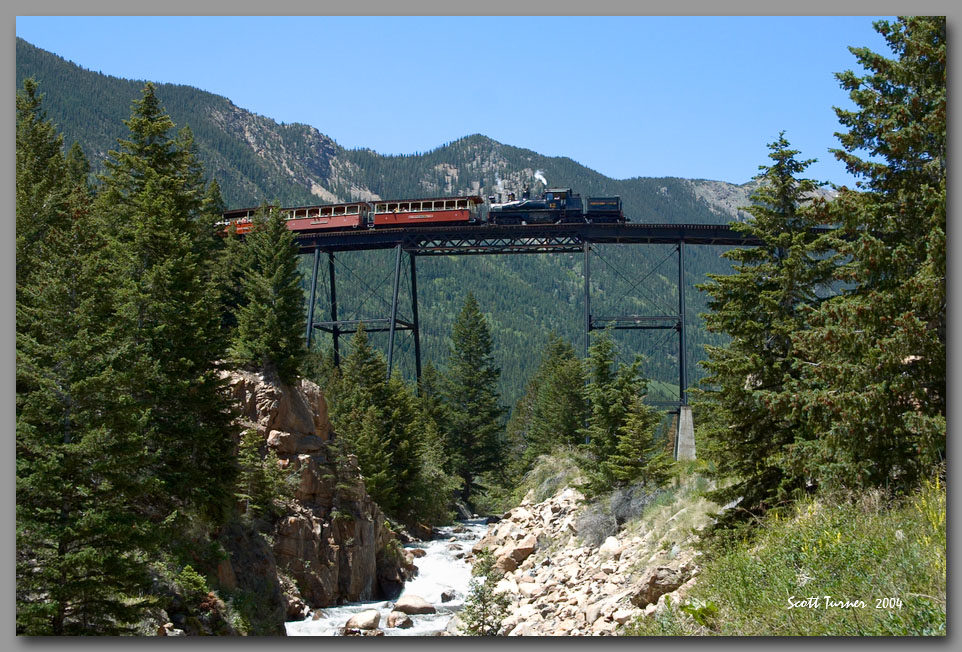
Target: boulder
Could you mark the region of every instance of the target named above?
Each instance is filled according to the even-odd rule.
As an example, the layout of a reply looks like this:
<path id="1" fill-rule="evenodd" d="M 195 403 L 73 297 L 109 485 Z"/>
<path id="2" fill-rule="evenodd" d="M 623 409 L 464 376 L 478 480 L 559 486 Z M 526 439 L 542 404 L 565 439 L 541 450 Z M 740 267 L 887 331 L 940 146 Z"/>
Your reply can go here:
<path id="1" fill-rule="evenodd" d="M 453 617 L 449 621 L 447 626 L 444 631 L 444 635 L 458 635 L 462 622 L 458 614 L 456 612 Z"/>
<path id="2" fill-rule="evenodd" d="M 615 536 L 610 536 L 605 539 L 604 543 L 600 546 L 599 551 L 600 554 L 608 556 L 613 556 L 617 553 L 620 553 L 621 544 Z"/>
<path id="3" fill-rule="evenodd" d="M 601 600 L 588 606 L 585 612 L 586 623 L 591 624 L 598 620 L 601 615 L 602 611 L 605 606 L 605 601 Z"/>
<path id="4" fill-rule="evenodd" d="M 642 608 L 646 607 L 650 604 L 657 602 L 660 597 L 677 589 L 687 581 L 690 573 L 686 573 L 679 569 L 664 566 L 660 566 L 647 573 L 630 599 L 635 606 Z"/>
<path id="5" fill-rule="evenodd" d="M 450 602 L 456 599 L 459 595 L 457 591 L 451 590 L 441 592 L 441 602 L 444 603 Z"/>
<path id="6" fill-rule="evenodd" d="M 369 609 L 360 612 L 351 617 L 344 626 L 345 630 L 357 629 L 362 630 L 372 630 L 378 627 L 380 620 L 380 613 L 375 609 Z"/>
<path id="7" fill-rule="evenodd" d="M 379 629 L 372 629 L 368 630 L 353 628 L 348 628 L 346 627 L 341 630 L 341 636 L 384 636 L 384 632 Z"/>
<path id="8" fill-rule="evenodd" d="M 387 626 L 391 628 L 398 628 L 402 629 L 411 628 L 413 625 L 413 621 L 408 614 L 395 610 L 390 612 L 387 619 Z"/>
<path id="9" fill-rule="evenodd" d="M 289 622 L 305 620 L 310 612 L 310 608 L 302 599 L 295 597 L 288 597 L 287 601 L 286 620 Z"/>
<path id="10" fill-rule="evenodd" d="M 436 608 L 425 600 L 419 596 L 413 595 L 406 595 L 398 599 L 393 610 L 408 614 L 432 614 L 436 613 Z"/>
<path id="11" fill-rule="evenodd" d="M 497 583 L 494 589 L 494 592 L 499 593 L 507 593 L 511 595 L 516 595 L 519 591 L 519 586 L 514 580 L 507 577 L 502 577 Z"/>
<path id="12" fill-rule="evenodd" d="M 533 534 L 529 534 L 515 544 L 512 550 L 508 553 L 516 562 L 521 563 L 537 549 L 537 539 Z"/>
<path id="13" fill-rule="evenodd" d="M 520 593 L 522 596 L 530 598 L 536 597 L 542 595 L 543 589 L 541 585 L 536 582 L 525 582 L 517 585 Z"/>
<path id="14" fill-rule="evenodd" d="M 533 515 L 529 510 L 524 507 L 519 507 L 512 511 L 512 520 L 518 522 L 522 522 L 527 521 L 531 519 Z"/>
<path id="15" fill-rule="evenodd" d="M 508 554 L 497 558 L 495 565 L 497 569 L 504 573 L 512 572 L 518 568 L 518 563 Z"/>
<path id="16" fill-rule="evenodd" d="M 626 609 L 618 609 L 612 614 L 612 618 L 616 623 L 620 625 L 624 625 L 631 620 L 636 612 Z"/>

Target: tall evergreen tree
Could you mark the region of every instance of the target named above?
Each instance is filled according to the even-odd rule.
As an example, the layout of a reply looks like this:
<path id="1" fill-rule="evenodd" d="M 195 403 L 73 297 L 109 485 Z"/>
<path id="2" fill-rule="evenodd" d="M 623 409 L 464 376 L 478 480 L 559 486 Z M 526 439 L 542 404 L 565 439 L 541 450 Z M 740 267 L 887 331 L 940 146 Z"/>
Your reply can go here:
<path id="1" fill-rule="evenodd" d="M 878 21 L 875 29 L 884 36 L 895 58 L 887 58 L 866 48 L 850 48 L 866 73 L 843 72 L 837 77 L 857 108 L 853 110 L 835 109 L 847 132 L 838 134 L 843 148 L 834 153 L 860 181 L 863 192 L 842 188 L 828 215 L 842 225 L 836 247 L 850 259 L 838 275 L 847 285 L 843 292 L 811 313 L 808 328 L 794 335 L 804 379 L 799 388 L 799 410 L 819 431 L 819 443 L 811 448 L 810 465 L 817 468 L 827 483 L 852 487 L 885 486 L 904 491 L 944 458 L 946 443 L 946 250 L 946 17 L 900 17 L 896 22 Z"/>
<path id="2" fill-rule="evenodd" d="M 42 106 L 43 97 L 35 80 L 28 77 L 16 97 L 16 266 L 18 299 L 20 284 L 28 282 L 31 265 L 51 254 L 48 248 L 57 244 L 47 233 L 50 228 L 59 226 L 67 219 L 65 202 L 68 189 L 64 179 L 66 172 L 63 150 L 63 138 L 47 118 Z"/>
<path id="3" fill-rule="evenodd" d="M 455 483 L 442 469 L 443 457 L 437 425 L 424 405 L 398 376 L 386 380 L 386 363 L 383 357 L 372 348 L 362 326 L 354 336 L 350 352 L 343 362 L 329 393 L 332 420 L 337 433 L 341 454 L 355 453 L 369 493 L 386 513 L 406 523 L 423 522 L 439 522 L 448 519 L 448 506 Z"/>
<path id="4" fill-rule="evenodd" d="M 463 482 L 462 497 L 467 503 L 478 487 L 478 479 L 481 474 L 495 470 L 502 462 L 502 421 L 505 411 L 500 404 L 497 388 L 500 371 L 493 361 L 492 340 L 486 320 L 476 299 L 470 292 L 454 324 L 443 391 L 449 417 L 445 438 L 450 472 L 460 477 Z"/>
<path id="5" fill-rule="evenodd" d="M 129 325 L 123 350 L 133 358 L 146 357 L 152 366 L 120 392 L 126 392 L 136 404 L 150 411 L 150 419 L 142 425 L 157 459 L 156 476 L 163 482 L 166 510 L 195 510 L 216 517 L 230 502 L 235 471 L 232 415 L 224 381 L 219 373 L 218 361 L 223 360 L 225 344 L 219 324 L 221 315 L 213 273 L 214 223 L 218 216 L 204 213 L 205 186 L 190 132 L 184 128 L 174 139 L 168 135 L 174 125 L 159 104 L 153 85 L 147 84 L 127 123 L 130 134 L 109 157 L 96 205 L 101 232 L 106 236 L 111 265 L 108 274 L 114 288 L 112 300 L 115 318 Z"/>
<path id="6" fill-rule="evenodd" d="M 29 82 L 17 99 L 17 221 L 18 225 L 16 486 L 17 490 L 17 633 L 30 635 L 109 634 L 129 632 L 149 604 L 145 552 L 152 549 L 154 530 L 138 507 L 156 487 L 142 425 L 150 413 L 117 390 L 147 370 L 146 359 L 128 356 L 124 349 L 126 322 L 111 315 L 112 288 L 104 239 L 91 215 L 89 190 L 82 153 L 74 147 L 67 160 L 57 154 L 62 140 L 43 116 L 35 85 Z"/>
<path id="7" fill-rule="evenodd" d="M 624 424 L 620 429 L 614 452 L 602 463 L 614 486 L 629 486 L 633 484 L 642 483 L 655 487 L 663 485 L 670 476 L 672 460 L 663 443 L 658 441 L 655 430 L 661 419 L 661 414 L 643 403 L 643 396 L 637 396 L 632 402 Z"/>
<path id="8" fill-rule="evenodd" d="M 382 509 L 391 514 L 395 512 L 397 494 L 393 480 L 391 452 L 392 447 L 385 424 L 385 410 L 390 398 L 386 376 L 386 363 L 371 346 L 362 324 L 352 339 L 350 353 L 345 357 L 328 394 L 331 420 L 337 434 L 336 441 L 340 455 L 355 454 L 369 494 Z"/>
<path id="9" fill-rule="evenodd" d="M 285 216 L 278 210 L 269 210 L 264 206 L 255 229 L 247 235 L 245 261 L 249 266 L 239 281 L 243 287 L 244 304 L 238 310 L 236 331 L 231 348 L 231 356 L 238 364 L 251 369 L 264 369 L 277 374 L 283 382 L 292 383 L 299 377 L 301 364 L 306 356 L 303 332 L 304 315 L 304 299 L 298 267 L 298 252 L 293 233 L 287 228 Z M 264 212 L 269 212 L 265 222 Z"/>
<path id="10" fill-rule="evenodd" d="M 834 263 L 828 252 L 828 239 L 811 231 L 819 223 L 814 209 L 803 204 L 819 186 L 815 181 L 798 177 L 813 161 L 800 161 L 782 133 L 770 146 L 772 165 L 760 167 L 760 186 L 752 195 L 751 220 L 732 226 L 763 241 L 761 246 L 730 250 L 723 255 L 735 262 L 732 275 L 709 275 L 711 282 L 699 287 L 708 293 L 711 312 L 705 316 L 707 330 L 725 334 L 731 339 L 726 347 L 707 347 L 709 359 L 702 364 L 709 372 L 699 408 L 707 425 L 706 456 L 714 461 L 717 476 L 735 480 L 714 494 L 720 505 L 740 497 L 740 508 L 733 516 L 759 513 L 804 487 L 811 474 L 790 461 L 798 457 L 795 448 L 814 437 L 804 422 L 792 416 L 796 399 L 792 379 L 797 376 L 791 335 L 803 327 L 804 309 L 818 304 L 832 278 Z"/>
<path id="11" fill-rule="evenodd" d="M 589 349 L 589 357 L 586 363 L 588 370 L 588 383 L 584 388 L 586 402 L 590 405 L 587 421 L 580 433 L 585 442 L 582 446 L 589 456 L 584 461 L 584 470 L 588 480 L 585 490 L 588 495 L 596 495 L 609 490 L 618 484 L 611 461 L 619 452 L 619 444 L 625 432 L 625 426 L 638 400 L 644 395 L 647 384 L 640 376 L 641 359 L 637 358 L 629 364 L 616 364 L 616 353 L 611 331 L 607 330 Z M 637 428 L 633 428 L 628 434 L 635 437 Z"/>
<path id="12" fill-rule="evenodd" d="M 554 335 L 549 338 L 543 363 L 539 371 L 536 398 L 533 408 L 528 457 L 532 459 L 538 455 L 550 452 L 560 446 L 574 446 L 580 443 L 580 433 L 587 411 L 584 394 L 584 369 L 582 361 L 578 359 L 570 343 Z"/>
<path id="13" fill-rule="evenodd" d="M 518 401 L 507 427 L 507 445 L 510 449 L 509 460 L 512 464 L 512 477 L 516 479 L 529 470 L 540 455 L 550 454 L 560 447 L 575 446 L 581 442 L 581 432 L 587 412 L 584 394 L 584 367 L 582 361 L 577 358 L 570 343 L 552 333 L 543 354 L 541 364 L 529 382 L 524 396 Z"/>

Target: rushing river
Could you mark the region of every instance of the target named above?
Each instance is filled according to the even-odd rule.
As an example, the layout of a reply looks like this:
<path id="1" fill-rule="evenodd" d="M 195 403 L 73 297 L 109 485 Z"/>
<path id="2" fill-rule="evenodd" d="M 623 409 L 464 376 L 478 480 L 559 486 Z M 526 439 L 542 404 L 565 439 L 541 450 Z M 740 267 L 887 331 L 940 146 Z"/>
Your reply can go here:
<path id="1" fill-rule="evenodd" d="M 409 544 L 405 548 L 423 548 L 427 554 L 413 561 L 419 570 L 418 575 L 406 583 L 401 595 L 417 595 L 436 607 L 437 614 L 412 615 L 413 627 L 405 629 L 387 628 L 387 618 L 394 603 L 387 601 L 361 602 L 320 609 L 320 617 L 314 621 L 315 613 L 309 614 L 306 620 L 286 623 L 287 636 L 335 636 L 353 614 L 370 609 L 377 609 L 380 614 L 380 627 L 387 636 L 424 636 L 433 635 L 445 629 L 454 613 L 461 609 L 467 596 L 471 567 L 463 558 L 458 559 L 456 555 L 469 553 L 472 547 L 484 534 L 487 528 L 485 518 L 462 522 L 457 525 L 438 528 L 439 536 L 431 541 Z M 455 599 L 442 603 L 442 592 L 455 592 Z M 454 531 L 463 528 L 463 533 Z M 455 546 L 461 549 L 449 549 Z"/>

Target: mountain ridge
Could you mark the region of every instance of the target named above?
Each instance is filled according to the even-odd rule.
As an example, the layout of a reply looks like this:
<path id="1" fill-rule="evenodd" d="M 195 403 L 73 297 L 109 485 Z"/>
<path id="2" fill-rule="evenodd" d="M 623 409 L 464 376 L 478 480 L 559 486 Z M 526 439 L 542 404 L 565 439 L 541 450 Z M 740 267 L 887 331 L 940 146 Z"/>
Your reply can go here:
<path id="1" fill-rule="evenodd" d="M 746 218 L 737 207 L 746 205 L 754 182 L 743 184 L 669 177 L 638 177 L 614 180 L 567 157 L 553 157 L 499 142 L 481 134 L 471 134 L 419 154 L 382 155 L 370 148 L 346 149 L 312 125 L 281 123 L 237 106 L 230 99 L 187 85 L 156 84 L 156 95 L 178 129 L 188 124 L 207 177 L 217 180 L 227 207 L 250 207 L 265 202 L 292 206 L 365 199 L 477 194 L 486 197 L 500 191 L 520 191 L 525 184 L 536 194 L 549 184 L 569 187 L 585 196 L 621 195 L 625 213 L 634 223 L 725 223 Z M 510 405 L 520 396 L 551 330 L 579 346 L 583 339 L 583 265 L 580 256 L 491 256 L 424 260 L 418 265 L 422 352 L 426 361 L 442 365 L 450 345 L 450 328 L 468 292 L 474 292 L 491 324 L 505 402 Z M 44 96 L 44 108 L 68 144 L 79 141 L 97 173 L 119 139 L 125 138 L 132 103 L 140 98 L 144 82 L 122 79 L 90 71 L 17 38 L 16 71 L 18 88 L 26 77 L 35 77 Z M 656 268 L 671 258 L 670 245 L 631 247 L 612 245 L 593 248 L 600 260 L 592 270 L 592 307 L 604 314 L 664 314 L 677 309 L 676 270 Z M 339 255 L 338 293 L 342 318 L 380 317 L 389 302 L 370 289 L 364 277 L 382 278 L 385 261 L 379 252 Z M 728 273 L 730 267 L 717 248 L 689 247 L 686 253 L 686 298 L 689 377 L 696 381 L 703 344 L 720 344 L 717 337 L 704 331 L 697 315 L 705 310 L 704 298 L 692 288 L 710 273 Z M 626 352 L 644 353 L 650 359 L 645 373 L 663 384 L 677 383 L 677 348 L 667 335 L 650 345 L 638 331 L 619 331 L 617 337 Z M 387 345 L 374 333 L 371 341 L 384 351 Z M 318 297 L 328 291 L 321 278 Z M 412 345 L 402 336 L 399 349 Z M 411 377 L 413 363 L 401 370 Z"/>
<path id="2" fill-rule="evenodd" d="M 313 203 L 394 197 L 400 192 L 423 192 L 433 194 L 476 192 L 485 196 L 495 193 L 498 181 L 517 191 L 538 172 L 585 194 L 622 194 L 629 214 L 642 214 L 634 206 L 653 193 L 672 194 L 684 202 L 705 203 L 703 214 L 713 222 L 744 219 L 745 214 L 736 208 L 747 204 L 753 182 L 738 185 L 726 182 L 675 177 L 633 177 L 615 180 L 564 156 L 550 157 L 473 133 L 417 154 L 381 154 L 371 148 L 346 149 L 315 126 L 301 123 L 283 123 L 235 105 L 230 99 L 190 85 L 165 83 L 156 85 L 158 95 L 177 126 L 190 124 L 201 157 L 211 177 L 218 179 L 228 204 L 235 206 L 278 200 L 287 203 Z M 17 38 L 17 86 L 27 77 L 36 77 L 45 96 L 48 114 L 62 130 L 67 142 L 82 142 L 96 172 L 102 169 L 102 162 L 123 133 L 123 122 L 145 81 L 125 79 L 90 70 Z M 476 159 L 473 165 L 443 165 L 435 159 L 454 158 L 466 163 L 465 152 L 485 152 L 486 160 Z M 423 173 L 416 179 L 402 169 L 420 161 L 428 163 L 435 174 Z M 88 86 L 103 86 L 95 104 L 80 100 L 78 95 Z M 590 188 L 578 188 L 569 178 L 588 180 Z M 389 175 L 366 174 L 371 168 L 391 170 Z M 243 143 L 248 151 L 238 151 L 238 143 Z"/>

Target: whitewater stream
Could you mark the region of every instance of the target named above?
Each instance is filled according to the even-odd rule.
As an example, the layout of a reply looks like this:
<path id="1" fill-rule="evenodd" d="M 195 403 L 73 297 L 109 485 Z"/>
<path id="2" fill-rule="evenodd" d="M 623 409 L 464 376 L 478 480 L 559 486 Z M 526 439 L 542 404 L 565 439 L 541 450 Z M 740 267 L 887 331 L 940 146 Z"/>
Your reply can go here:
<path id="1" fill-rule="evenodd" d="M 437 634 L 445 629 L 453 615 L 463 607 L 471 577 L 469 564 L 463 559 L 458 559 L 456 555 L 470 553 L 472 547 L 484 534 L 487 528 L 485 518 L 460 522 L 456 525 L 438 528 L 439 537 L 430 541 L 407 544 L 405 548 L 423 548 L 426 555 L 413 560 L 419 571 L 415 578 L 405 583 L 401 596 L 417 595 L 437 608 L 437 614 L 412 615 L 413 627 L 405 629 L 387 627 L 387 618 L 392 609 L 393 601 L 360 602 L 319 609 L 320 617 L 314 621 L 315 613 L 309 614 L 306 620 L 286 623 L 287 636 L 336 636 L 350 617 L 364 610 L 377 609 L 380 614 L 379 628 L 388 636 L 428 636 Z M 454 600 L 442 603 L 442 592 L 455 592 Z M 454 531 L 463 528 L 463 533 Z"/>

